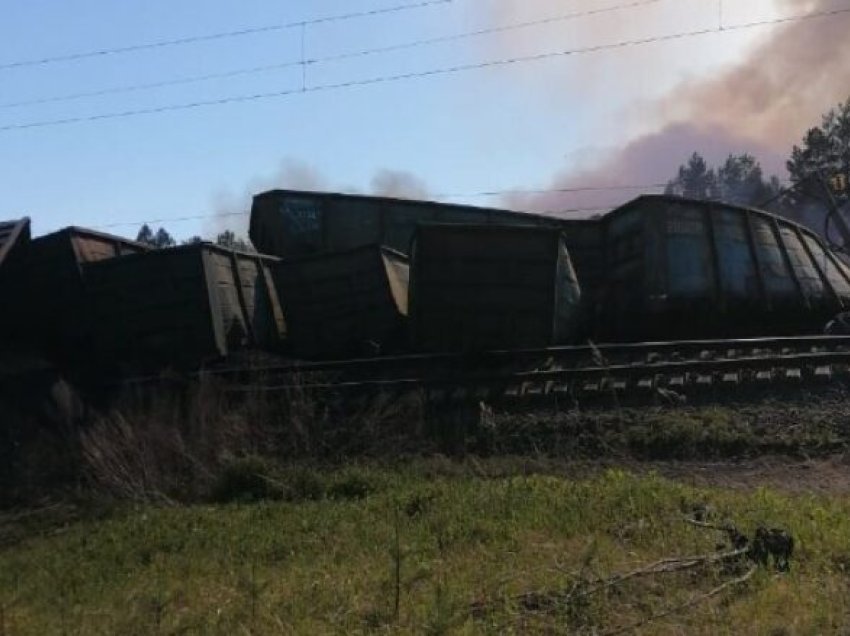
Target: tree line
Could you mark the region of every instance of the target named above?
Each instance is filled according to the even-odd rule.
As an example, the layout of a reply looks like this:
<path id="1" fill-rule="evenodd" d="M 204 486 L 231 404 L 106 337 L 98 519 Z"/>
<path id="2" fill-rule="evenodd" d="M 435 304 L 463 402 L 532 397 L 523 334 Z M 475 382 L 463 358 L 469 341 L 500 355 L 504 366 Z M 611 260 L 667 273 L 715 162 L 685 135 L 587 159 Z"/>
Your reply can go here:
<path id="1" fill-rule="evenodd" d="M 850 202 L 850 98 L 822 115 L 821 123 L 809 129 L 799 145 L 794 146 L 786 163 L 791 185 L 784 188 L 777 176 L 765 176 L 758 160 L 750 154 L 730 155 L 721 166 L 711 167 L 698 152 L 694 152 L 667 184 L 664 193 L 705 200 L 719 200 L 741 205 L 768 208 L 772 211 L 799 221 L 811 223 L 817 219 L 811 213 L 814 208 L 823 218 L 831 197 L 839 207 Z M 819 231 L 824 227 L 813 227 Z"/>
<path id="2" fill-rule="evenodd" d="M 159 249 L 177 246 L 179 244 L 168 231 L 161 227 L 155 231 L 147 224 L 143 224 L 136 236 L 136 241 Z M 250 242 L 230 230 L 226 230 L 217 234 L 214 243 L 220 246 L 241 251 L 255 251 Z M 180 242 L 181 245 L 190 245 L 204 243 L 205 241 L 201 236 L 196 235 Z"/>

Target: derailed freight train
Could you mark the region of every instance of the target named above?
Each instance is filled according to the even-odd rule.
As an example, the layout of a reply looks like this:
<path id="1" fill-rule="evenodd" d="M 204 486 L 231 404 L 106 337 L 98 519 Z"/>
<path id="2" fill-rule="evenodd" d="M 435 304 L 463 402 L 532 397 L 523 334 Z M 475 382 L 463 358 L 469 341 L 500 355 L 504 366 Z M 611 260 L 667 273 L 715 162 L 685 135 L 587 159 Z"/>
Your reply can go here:
<path id="1" fill-rule="evenodd" d="M 27 220 L 0 224 L 0 348 L 30 348 L 49 358 L 103 369 L 140 370 L 200 366 L 245 350 L 258 350 L 297 359 L 322 359 L 395 354 L 411 351 L 472 351 L 600 342 L 689 339 L 820 333 L 829 319 L 850 306 L 850 268 L 811 231 L 784 218 L 751 208 L 665 196 L 642 196 L 598 219 L 572 220 L 486 208 L 353 195 L 277 190 L 256 195 L 252 210 L 250 236 L 261 254 L 242 253 L 207 244 L 158 250 L 121 238 L 75 228 L 30 240 Z"/>
<path id="2" fill-rule="evenodd" d="M 415 234 L 436 223 L 448 241 L 450 224 L 469 226 L 462 233 L 468 247 L 479 244 L 479 254 L 453 266 L 443 263 L 435 269 L 452 272 L 452 279 L 434 285 L 418 304 L 413 299 L 417 292 L 411 290 L 410 347 L 416 350 L 524 347 L 569 342 L 659 340 L 819 333 L 830 318 L 850 305 L 850 269 L 814 232 L 787 219 L 760 210 L 722 203 L 659 195 L 643 195 L 598 219 L 574 220 L 486 208 L 363 196 L 276 190 L 256 195 L 252 209 L 251 238 L 256 246 L 283 258 L 312 253 L 315 257 L 363 245 L 384 243 L 412 255 L 411 281 L 427 279 L 441 258 L 457 258 L 436 250 L 434 258 L 416 254 Z M 546 228 L 560 233 L 581 294 L 567 337 L 549 328 L 555 321 L 554 308 L 532 338 L 526 329 L 501 327 L 504 340 L 498 344 L 482 336 L 501 320 L 508 325 L 511 312 L 539 310 L 540 303 L 529 302 L 525 288 L 510 285 L 512 251 L 522 251 L 526 235 L 522 228 Z M 420 315 L 446 316 L 458 311 L 458 288 L 465 289 L 462 331 L 470 335 L 446 334 L 438 347 L 430 325 Z M 503 229 L 504 243 L 486 248 L 495 228 Z M 553 272 L 537 269 L 537 281 L 552 281 Z M 484 290 L 494 289 L 502 271 L 497 303 Z M 483 277 L 482 267 L 494 275 Z"/>

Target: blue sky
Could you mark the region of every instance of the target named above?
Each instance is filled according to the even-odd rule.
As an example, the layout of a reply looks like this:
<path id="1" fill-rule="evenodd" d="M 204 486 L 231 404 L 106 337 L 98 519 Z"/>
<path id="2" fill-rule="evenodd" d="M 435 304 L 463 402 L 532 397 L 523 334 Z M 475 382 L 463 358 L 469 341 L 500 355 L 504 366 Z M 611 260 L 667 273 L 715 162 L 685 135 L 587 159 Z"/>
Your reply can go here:
<path id="1" fill-rule="evenodd" d="M 317 174 L 327 188 L 367 190 L 380 170 L 403 171 L 422 181 L 433 194 L 545 187 L 554 173 L 582 165 L 597 149 L 615 147 L 657 125 L 657 101 L 685 80 L 698 81 L 734 64 L 765 35 L 751 32 L 676 42 L 442 76 L 179 111 L 56 126 L 0 131 L 0 219 L 31 215 L 37 235 L 70 224 L 99 227 L 133 236 L 138 226 L 113 224 L 208 214 L 245 206 L 246 195 L 254 189 L 284 183 L 292 165 Z M 161 88 L 10 108 L 12 103 L 297 61 L 301 54 L 301 28 L 49 64 L 0 68 L 0 127 L 301 88 L 302 71 L 297 67 Z M 275 2 L 256 0 L 6 0 L 0 30 L 0 64 L 390 7 L 417 0 L 326 0 Z M 308 87 L 331 84 L 696 29 L 717 20 L 717 4 L 706 0 L 658 0 L 643 6 L 500 34 L 308 67 Z M 305 27 L 308 59 L 578 12 L 636 4 L 636 0 L 453 0 L 440 5 Z M 727 1 L 726 18 L 732 22 L 777 14 L 770 0 Z M 205 220 L 162 223 L 178 238 L 219 229 Z M 463 202 L 488 204 L 487 198 L 459 198 Z"/>

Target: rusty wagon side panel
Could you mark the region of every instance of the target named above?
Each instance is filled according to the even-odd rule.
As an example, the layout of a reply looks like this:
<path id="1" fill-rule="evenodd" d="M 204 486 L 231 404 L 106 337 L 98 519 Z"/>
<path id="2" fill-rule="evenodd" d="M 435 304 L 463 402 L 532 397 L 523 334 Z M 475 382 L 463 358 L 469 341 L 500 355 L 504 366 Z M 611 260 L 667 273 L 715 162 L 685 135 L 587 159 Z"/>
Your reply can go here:
<path id="1" fill-rule="evenodd" d="M 575 327 L 579 317 L 580 291 L 562 233 L 557 229 L 513 226 L 422 225 L 418 228 L 413 242 L 410 293 L 411 338 L 416 348 L 427 351 L 467 351 L 548 346 L 568 342 L 576 335 Z"/>
<path id="2" fill-rule="evenodd" d="M 322 358 L 352 355 L 373 355 L 396 351 L 405 346 L 409 268 L 406 256 L 388 248 L 373 245 L 340 252 L 328 253 L 295 259 L 286 259 L 274 266 L 274 276 L 287 320 L 291 350 L 298 355 L 307 358 Z"/>
<path id="3" fill-rule="evenodd" d="M 234 251 L 209 244 L 184 246 L 90 264 L 85 267 L 90 302 L 99 327 L 95 347 L 102 359 L 138 367 L 153 368 L 172 363 L 178 366 L 193 365 L 224 356 L 238 349 L 260 347 L 272 350 L 279 347 L 285 336 L 285 324 L 276 293 L 271 282 L 269 266 L 277 259 Z"/>

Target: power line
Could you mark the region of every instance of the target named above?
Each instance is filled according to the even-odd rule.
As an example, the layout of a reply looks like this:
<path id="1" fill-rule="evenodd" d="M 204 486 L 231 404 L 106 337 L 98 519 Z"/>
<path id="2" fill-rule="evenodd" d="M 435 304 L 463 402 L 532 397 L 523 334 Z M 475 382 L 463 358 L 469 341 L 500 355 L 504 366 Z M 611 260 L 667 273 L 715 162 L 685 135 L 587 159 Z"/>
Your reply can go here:
<path id="1" fill-rule="evenodd" d="M 105 229 L 146 225 L 154 225 L 166 223 L 175 223 L 206 219 L 211 218 L 222 218 L 238 216 L 245 216 L 250 214 L 249 210 L 240 212 L 224 213 L 212 213 L 175 217 L 169 217 L 137 221 L 118 222 L 93 226 L 93 229 Z"/>
<path id="2" fill-rule="evenodd" d="M 148 220 L 142 220 L 112 223 L 92 226 L 92 228 L 97 230 L 112 229 L 123 227 L 135 227 L 145 225 L 149 226 L 194 221 L 215 218 L 221 218 L 245 216 L 250 215 L 250 211 L 215 214 L 204 214 Z M 557 209 L 547 213 L 537 213 L 527 212 L 530 214 L 542 214 L 545 216 L 554 216 L 558 214 L 577 213 L 585 213 L 606 212 L 620 205 L 619 203 L 607 206 L 599 207 L 580 207 Z"/>
<path id="3" fill-rule="evenodd" d="M 343 60 L 370 55 L 408 49 L 495 34 L 568 21 L 591 16 L 647 6 L 661 2 L 663 0 L 640 0 L 631 3 L 602 8 L 576 12 L 508 25 L 488 28 L 457 34 L 436 37 L 348 53 L 344 53 L 322 58 L 316 62 L 326 62 Z"/>
<path id="4" fill-rule="evenodd" d="M 623 185 L 592 186 L 588 187 L 555 188 L 543 189 L 514 189 L 476 192 L 472 193 L 446 193 L 435 195 L 440 198 L 471 198 L 503 196 L 513 194 L 538 194 L 561 193 L 575 193 L 609 191 L 620 191 L 666 187 L 668 183 L 651 183 L 647 184 Z"/>
<path id="5" fill-rule="evenodd" d="M 190 76 L 148 83 L 120 86 L 91 91 L 74 93 L 14 102 L 0 103 L 0 109 L 7 109 L 51 103 L 70 101 L 87 98 L 134 92 L 202 82 L 233 77 L 302 66 L 304 63 L 300 61 L 291 61 L 279 63 L 238 69 L 232 71 Z"/>
<path id="6" fill-rule="evenodd" d="M 410 49 L 513 31 L 562 22 L 606 13 L 642 7 L 658 3 L 663 0 L 640 0 L 635 2 L 599 9 L 564 14 L 536 20 L 419 40 L 314 58 L 308 58 L 302 53 L 301 59 L 285 62 L 251 67 L 229 71 L 190 76 L 148 83 L 121 86 L 91 91 L 12 102 L 0 103 L 0 109 L 6 109 L 60 102 L 110 95 L 141 91 L 255 74 L 301 66 L 306 72 L 306 67 Z"/>
<path id="7" fill-rule="evenodd" d="M 237 30 L 226 31 L 171 39 L 154 41 L 119 47 L 79 52 L 33 59 L 0 63 L 0 71 L 26 67 L 42 66 L 55 63 L 77 61 L 93 58 L 116 55 L 167 47 L 181 46 L 224 39 L 248 36 L 314 25 L 364 18 L 450 3 L 454 0 L 422 0 L 414 3 L 401 4 L 377 9 L 321 17 L 287 23 L 271 24 Z"/>
<path id="8" fill-rule="evenodd" d="M 587 192 L 618 191 L 665 187 L 667 183 L 650 183 L 648 184 L 618 185 L 602 185 L 583 187 L 536 189 L 515 189 L 495 190 L 461 193 L 437 193 L 432 195 L 434 202 L 438 203 L 444 199 L 452 199 L 493 197 L 514 194 L 578 193 Z M 213 213 L 133 221 L 119 222 L 94 226 L 94 229 L 104 229 L 168 223 L 186 222 L 211 218 L 219 218 L 245 216 L 249 215 L 251 211 L 239 211 L 241 212 Z M 554 210 L 554 213 L 569 213 L 606 211 L 620 204 L 613 204 L 608 206 L 584 207 L 577 207 Z"/>
<path id="9" fill-rule="evenodd" d="M 278 91 L 232 96 L 208 100 L 106 113 L 0 126 L 0 132 L 91 122 L 186 110 L 304 94 L 368 86 L 405 80 L 455 74 L 469 71 L 541 61 L 575 55 L 588 54 L 656 43 L 673 41 L 717 33 L 726 33 L 765 26 L 769 26 L 850 13 L 849 8 L 821 11 L 803 15 L 769 19 L 733 25 L 725 25 L 722 30 L 715 27 L 579 48 L 438 68 L 422 71 L 380 76 L 370 78 Z"/>

